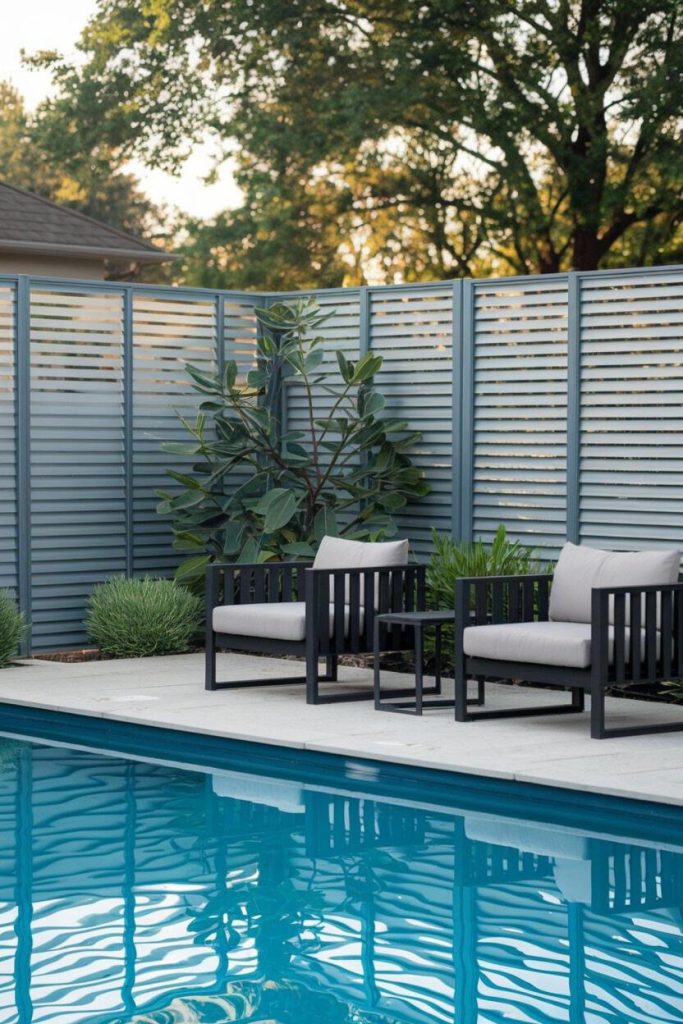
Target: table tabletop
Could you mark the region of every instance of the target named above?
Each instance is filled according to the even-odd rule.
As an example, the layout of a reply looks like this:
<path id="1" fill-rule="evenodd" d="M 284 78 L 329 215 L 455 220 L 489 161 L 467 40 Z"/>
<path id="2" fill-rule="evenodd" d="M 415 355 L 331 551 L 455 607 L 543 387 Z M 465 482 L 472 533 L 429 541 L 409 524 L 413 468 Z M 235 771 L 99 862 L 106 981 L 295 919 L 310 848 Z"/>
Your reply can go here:
<path id="1" fill-rule="evenodd" d="M 388 623 L 403 624 L 415 626 L 422 626 L 446 624 L 453 622 L 454 618 L 454 610 L 445 610 L 407 611 L 387 612 L 378 614 L 376 618 L 381 622 Z"/>

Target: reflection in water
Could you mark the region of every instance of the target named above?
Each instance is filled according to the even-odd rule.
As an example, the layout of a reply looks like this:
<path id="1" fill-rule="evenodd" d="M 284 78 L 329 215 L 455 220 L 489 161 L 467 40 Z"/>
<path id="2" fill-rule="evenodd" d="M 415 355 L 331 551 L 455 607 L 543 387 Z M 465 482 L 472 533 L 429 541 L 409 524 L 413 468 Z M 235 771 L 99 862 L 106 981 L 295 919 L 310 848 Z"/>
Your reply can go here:
<path id="1" fill-rule="evenodd" d="M 279 1024 L 476 1024 L 507 1021 L 636 1024 L 683 1021 L 683 849 L 675 844 L 605 834 L 592 822 L 579 829 L 453 808 L 410 805 L 395 799 L 234 772 L 204 774 L 99 755 L 0 741 L 0 1024 L 218 1024 L 227 1021 L 275 1022 Z"/>

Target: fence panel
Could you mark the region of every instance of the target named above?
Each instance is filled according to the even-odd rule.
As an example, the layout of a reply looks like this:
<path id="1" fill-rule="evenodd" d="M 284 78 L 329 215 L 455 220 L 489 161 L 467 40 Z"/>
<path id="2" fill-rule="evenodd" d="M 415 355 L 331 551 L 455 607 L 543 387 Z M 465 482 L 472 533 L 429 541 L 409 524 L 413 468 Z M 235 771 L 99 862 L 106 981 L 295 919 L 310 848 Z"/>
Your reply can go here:
<path id="1" fill-rule="evenodd" d="M 410 429 L 421 431 L 422 436 L 413 453 L 414 462 L 423 470 L 432 490 L 427 498 L 405 509 L 396 519 L 401 534 L 409 535 L 415 552 L 423 554 L 429 550 L 431 527 L 449 533 L 451 523 L 453 483 L 452 434 L 453 401 L 452 344 L 453 320 L 453 287 L 449 284 L 422 287 L 408 286 L 370 291 L 369 330 L 369 347 L 385 360 L 376 380 L 378 388 L 387 400 L 386 413 L 407 419 Z"/>
<path id="2" fill-rule="evenodd" d="M 473 388 L 472 459 L 464 462 L 472 467 L 472 535 L 490 541 L 499 523 L 505 523 L 511 536 L 553 553 L 566 538 L 567 408 L 567 279 L 565 275 L 544 279 L 474 282 L 472 337 Z M 470 482 L 465 478 L 461 485 L 467 488 Z"/>
<path id="3" fill-rule="evenodd" d="M 181 558 L 172 546 L 171 520 L 157 516 L 158 488 L 175 493 L 180 489 L 167 475 L 167 468 L 185 472 L 193 462 L 191 457 L 165 454 L 161 450 L 162 441 L 185 441 L 189 439 L 179 417 L 194 421 L 201 398 L 192 388 L 186 369 L 188 363 L 206 372 L 213 372 L 216 365 L 216 304 L 213 297 L 186 295 L 173 288 L 158 293 L 138 292 L 133 294 L 133 504 L 134 570 L 136 574 L 172 572 Z"/>
<path id="4" fill-rule="evenodd" d="M 126 569 L 126 534 L 123 411 L 123 325 L 122 300 L 120 292 L 82 290 L 76 284 L 67 288 L 33 288 L 31 292 L 31 493 L 32 639 L 34 649 L 85 641 L 82 621 L 86 599 L 95 583 Z"/>
<path id="5" fill-rule="evenodd" d="M 680 269 L 647 270 L 637 274 L 595 274 L 581 280 L 580 326 L 581 356 L 580 522 L 582 540 L 591 545 L 612 548 L 682 545 L 683 533 L 683 273 Z"/>
<path id="6" fill-rule="evenodd" d="M 0 491 L 0 588 L 7 589 L 16 597 L 17 583 L 17 542 L 16 431 L 15 387 L 15 288 L 11 285 L 0 284 L 0 477 L 2 484 Z"/>
<path id="7" fill-rule="evenodd" d="M 223 360 L 235 360 L 238 371 L 238 383 L 245 384 L 248 372 L 256 367 L 256 343 L 257 325 L 255 307 L 260 304 L 258 298 L 252 295 L 233 295 L 220 300 L 223 304 Z M 232 473 L 224 482 L 226 490 L 235 490 L 248 479 L 249 470 L 245 469 Z"/>

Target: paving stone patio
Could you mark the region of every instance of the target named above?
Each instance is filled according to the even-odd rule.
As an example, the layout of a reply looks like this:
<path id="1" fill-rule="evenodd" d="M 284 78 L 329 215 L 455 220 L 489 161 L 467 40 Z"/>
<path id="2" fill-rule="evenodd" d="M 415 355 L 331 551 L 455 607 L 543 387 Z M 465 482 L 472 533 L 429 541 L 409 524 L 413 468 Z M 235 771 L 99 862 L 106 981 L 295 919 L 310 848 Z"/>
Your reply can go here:
<path id="1" fill-rule="evenodd" d="M 433 710 L 420 717 L 376 712 L 369 701 L 307 707 L 301 685 L 207 692 L 203 688 L 203 658 L 200 653 L 180 656 L 67 664 L 40 660 L 27 661 L 0 671 L 0 702 L 80 714 L 251 741 L 373 759 L 683 805 L 683 734 L 675 733 L 594 741 L 589 738 L 588 714 L 455 724 L 450 709 Z M 237 679 L 263 675 L 301 674 L 297 662 L 235 654 L 219 655 L 219 679 Z M 611 723 L 626 725 L 645 720 L 656 722 L 683 716 L 683 707 L 612 698 L 607 704 Z M 524 702 L 563 702 L 565 694 L 489 684 L 487 703 L 491 706 L 512 706 Z M 342 667 L 338 687 L 370 683 L 369 670 Z M 386 672 L 386 683 L 412 682 L 409 677 Z"/>

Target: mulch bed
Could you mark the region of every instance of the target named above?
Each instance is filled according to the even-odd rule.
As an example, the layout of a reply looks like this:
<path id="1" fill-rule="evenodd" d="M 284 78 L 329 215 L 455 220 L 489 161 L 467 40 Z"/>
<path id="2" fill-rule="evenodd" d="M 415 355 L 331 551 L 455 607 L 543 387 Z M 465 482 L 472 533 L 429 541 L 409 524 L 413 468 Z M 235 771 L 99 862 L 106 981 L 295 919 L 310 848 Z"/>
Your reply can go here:
<path id="1" fill-rule="evenodd" d="M 39 652 L 33 656 L 40 660 L 68 663 L 73 663 L 103 660 L 100 650 L 95 648 L 88 649 L 60 651 L 52 652 Z"/>

